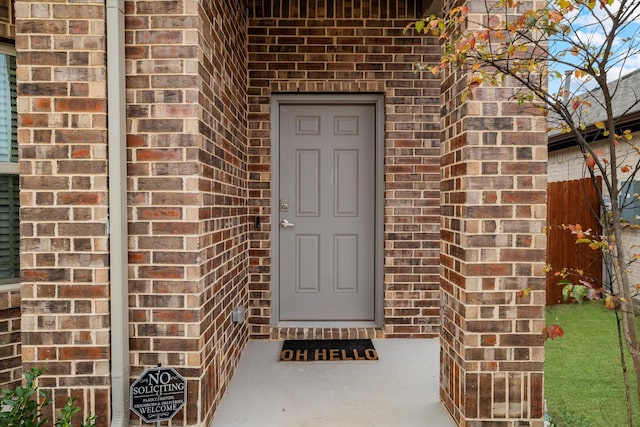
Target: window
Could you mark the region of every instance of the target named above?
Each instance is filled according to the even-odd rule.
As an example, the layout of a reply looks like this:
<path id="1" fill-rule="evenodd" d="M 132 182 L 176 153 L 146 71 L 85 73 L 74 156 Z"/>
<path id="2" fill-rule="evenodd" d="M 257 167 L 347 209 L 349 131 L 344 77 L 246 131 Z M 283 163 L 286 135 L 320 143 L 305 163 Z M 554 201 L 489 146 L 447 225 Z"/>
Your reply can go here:
<path id="1" fill-rule="evenodd" d="M 15 49 L 10 46 L 0 44 L 0 284 L 17 283 L 19 279 L 19 189 L 18 163 L 16 88 L 16 68 Z"/>
<path id="2" fill-rule="evenodd" d="M 640 210 L 640 201 L 636 195 L 640 193 L 640 181 L 633 181 L 629 182 L 625 182 L 620 189 L 618 202 L 622 210 L 621 214 L 623 219 L 636 224 L 639 222 Z"/>

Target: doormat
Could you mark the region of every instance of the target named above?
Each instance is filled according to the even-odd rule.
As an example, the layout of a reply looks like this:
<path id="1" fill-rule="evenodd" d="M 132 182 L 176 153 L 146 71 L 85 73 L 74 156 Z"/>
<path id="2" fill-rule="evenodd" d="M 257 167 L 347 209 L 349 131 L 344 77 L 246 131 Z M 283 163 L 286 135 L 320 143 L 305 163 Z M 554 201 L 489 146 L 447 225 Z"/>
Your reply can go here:
<path id="1" fill-rule="evenodd" d="M 348 339 L 344 340 L 285 340 L 282 349 L 280 356 L 280 361 L 285 361 L 306 362 L 317 361 L 378 360 L 378 354 L 371 340 L 369 339 Z"/>

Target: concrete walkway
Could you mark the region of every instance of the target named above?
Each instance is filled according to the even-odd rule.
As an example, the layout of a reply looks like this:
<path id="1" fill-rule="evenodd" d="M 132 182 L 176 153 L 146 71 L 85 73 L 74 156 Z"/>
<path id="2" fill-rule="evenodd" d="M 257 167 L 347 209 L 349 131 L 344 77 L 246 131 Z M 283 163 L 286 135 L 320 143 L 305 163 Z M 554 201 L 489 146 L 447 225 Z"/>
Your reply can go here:
<path id="1" fill-rule="evenodd" d="M 374 341 L 380 361 L 312 362 L 278 362 L 282 342 L 254 341 L 249 343 L 240 360 L 239 365 L 217 412 L 212 427 L 219 427 L 393 427 L 450 427 L 455 425 L 439 402 L 439 344 L 437 339 L 389 339 Z"/>

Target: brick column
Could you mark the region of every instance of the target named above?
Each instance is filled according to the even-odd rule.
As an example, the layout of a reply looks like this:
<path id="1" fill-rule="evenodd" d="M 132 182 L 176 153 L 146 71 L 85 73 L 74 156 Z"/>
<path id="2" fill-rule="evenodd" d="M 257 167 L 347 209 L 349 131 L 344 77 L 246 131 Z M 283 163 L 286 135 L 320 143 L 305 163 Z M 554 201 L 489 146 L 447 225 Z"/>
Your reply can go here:
<path id="1" fill-rule="evenodd" d="M 21 319 L 19 282 L 14 285 L 6 287 L 0 293 L 0 388 L 13 388 L 22 381 L 21 348 L 21 337 L 20 328 Z M 0 2 L 0 37 L 9 40 L 15 40 L 14 8 L 13 1 L 5 0 Z"/>
<path id="2" fill-rule="evenodd" d="M 53 3 L 17 1 L 16 5 L 19 131 L 21 191 L 22 338 L 22 356 L 25 369 L 36 366 L 46 369 L 40 385 L 52 389 L 53 409 L 60 409 L 69 394 L 77 398 L 82 412 L 97 414 L 100 425 L 105 425 L 110 416 L 109 277 L 107 223 L 108 206 L 105 53 L 105 9 L 102 1 L 80 3 L 63 1 Z"/>
<path id="3" fill-rule="evenodd" d="M 544 348 L 541 333 L 544 323 L 544 284 L 545 236 L 542 232 L 546 213 L 546 144 L 545 121 L 535 108 L 521 107 L 509 99 L 518 87 L 510 81 L 501 88 L 484 87 L 477 90 L 473 101 L 461 103 L 460 88 L 465 87 L 469 74 L 451 70 L 443 76 L 443 106 L 441 258 L 442 318 L 441 347 L 441 400 L 460 426 L 542 426 Z M 484 0 L 468 0 L 470 10 L 484 11 Z M 529 297 L 517 297 L 517 291 L 526 287 L 533 289 Z"/>
<path id="4" fill-rule="evenodd" d="M 126 2 L 127 97 L 130 209 L 130 276 L 132 377 L 137 377 L 147 368 L 159 364 L 173 367 L 188 380 L 187 405 L 172 421 L 181 425 L 208 426 L 248 337 L 247 325 L 231 323 L 231 309 L 237 306 L 248 308 L 246 178 L 246 16 L 244 7 L 236 0 L 206 0 L 199 2 L 178 0 L 170 2 L 152 1 Z M 133 415 L 132 424 L 141 422 Z"/>

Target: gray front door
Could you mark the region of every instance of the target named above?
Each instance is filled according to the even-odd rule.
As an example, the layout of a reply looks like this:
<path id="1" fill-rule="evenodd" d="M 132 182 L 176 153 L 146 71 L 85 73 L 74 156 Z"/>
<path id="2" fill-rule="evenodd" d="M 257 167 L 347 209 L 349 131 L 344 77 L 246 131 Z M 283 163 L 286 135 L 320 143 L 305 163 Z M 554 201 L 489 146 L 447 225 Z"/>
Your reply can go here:
<path id="1" fill-rule="evenodd" d="M 375 303 L 375 105 L 280 105 L 279 213 L 277 226 L 279 231 L 279 271 L 280 321 L 374 321 Z"/>

